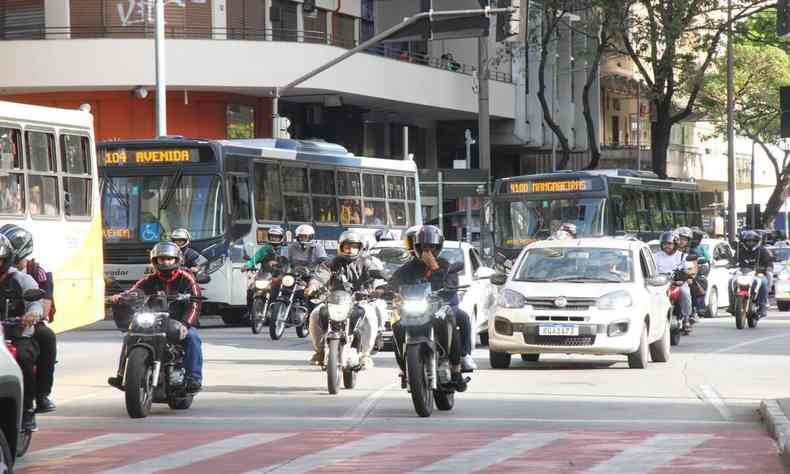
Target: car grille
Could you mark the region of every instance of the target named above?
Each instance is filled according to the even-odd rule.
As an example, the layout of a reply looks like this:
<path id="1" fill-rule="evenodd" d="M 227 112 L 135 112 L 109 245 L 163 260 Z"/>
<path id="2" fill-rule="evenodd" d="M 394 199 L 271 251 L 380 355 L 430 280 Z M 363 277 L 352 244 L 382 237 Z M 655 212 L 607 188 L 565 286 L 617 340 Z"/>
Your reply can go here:
<path id="1" fill-rule="evenodd" d="M 534 345 L 557 346 L 572 346 L 576 347 L 581 346 L 591 346 L 595 344 L 596 335 L 565 336 L 541 336 L 534 334 L 525 334 L 524 339 L 527 344 Z"/>
<path id="2" fill-rule="evenodd" d="M 564 308 L 559 308 L 553 303 L 558 297 L 546 297 L 534 298 L 526 298 L 526 304 L 531 305 L 534 309 L 539 310 L 585 311 L 596 304 L 596 299 L 590 298 L 584 298 L 566 297 L 567 304 Z"/>
<path id="3" fill-rule="evenodd" d="M 535 316 L 535 320 L 538 321 L 546 322 L 550 321 L 555 322 L 583 322 L 587 320 L 587 317 L 573 316 Z"/>

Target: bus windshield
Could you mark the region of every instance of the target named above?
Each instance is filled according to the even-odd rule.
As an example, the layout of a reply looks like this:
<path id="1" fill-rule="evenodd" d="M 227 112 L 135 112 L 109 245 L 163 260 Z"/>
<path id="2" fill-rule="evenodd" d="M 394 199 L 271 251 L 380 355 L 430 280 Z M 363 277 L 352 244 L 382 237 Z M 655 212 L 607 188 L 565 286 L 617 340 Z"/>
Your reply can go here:
<path id="1" fill-rule="evenodd" d="M 496 245 L 501 247 L 520 248 L 534 241 L 546 239 L 564 223 L 572 223 L 576 225 L 578 236 L 599 234 L 603 231 L 603 218 L 604 198 L 588 198 L 584 199 L 539 200 L 532 201 L 522 200 L 509 200 L 496 203 Z"/>
<path id="2" fill-rule="evenodd" d="M 102 183 L 102 201 L 104 236 L 105 242 L 157 242 L 168 238 L 170 233 L 177 228 L 186 228 L 195 240 L 206 239 L 224 234 L 223 207 L 219 177 L 215 175 L 184 175 L 176 174 L 165 176 L 124 177 L 105 177 Z"/>

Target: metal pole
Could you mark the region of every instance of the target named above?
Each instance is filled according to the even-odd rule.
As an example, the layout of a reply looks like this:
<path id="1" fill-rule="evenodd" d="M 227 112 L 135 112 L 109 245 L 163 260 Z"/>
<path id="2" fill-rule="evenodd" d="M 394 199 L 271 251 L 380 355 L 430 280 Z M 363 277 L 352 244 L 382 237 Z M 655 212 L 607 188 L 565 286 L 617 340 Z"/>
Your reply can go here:
<path id="1" fill-rule="evenodd" d="M 471 197 L 467 196 L 465 201 L 466 213 L 467 242 L 471 244 L 472 242 L 472 218 Z M 475 143 L 471 136 L 471 131 L 467 128 L 465 131 L 466 159 L 466 168 L 467 170 L 471 169 L 471 145 Z"/>
<path id="2" fill-rule="evenodd" d="M 558 83 L 558 62 L 557 45 L 555 42 L 552 67 L 553 67 L 552 95 L 551 112 L 552 122 L 555 118 L 555 100 Z M 556 133 L 551 129 L 552 145 L 551 161 L 552 163 L 552 172 L 557 172 L 556 153 Z"/>
<path id="3" fill-rule="evenodd" d="M 489 95 L 489 90 L 488 49 L 488 37 L 480 37 L 478 40 L 478 75 L 479 83 L 478 110 L 479 168 L 487 170 L 487 181 L 490 181 L 491 172 L 490 139 Z M 471 168 L 471 164 L 467 168 Z"/>
<path id="4" fill-rule="evenodd" d="M 408 160 L 409 158 L 409 130 L 408 126 L 403 126 L 403 152 L 402 157 L 403 155 L 403 160 Z"/>
<path id="5" fill-rule="evenodd" d="M 440 230 L 444 235 L 443 216 L 443 175 L 442 171 L 437 171 L 437 183 L 438 205 L 438 222 Z"/>
<path id="6" fill-rule="evenodd" d="M 786 239 L 790 239 L 790 198 L 785 198 L 785 237 Z"/>
<path id="7" fill-rule="evenodd" d="M 641 79 L 637 84 L 637 109 L 636 113 L 637 125 L 637 152 L 636 157 L 637 171 L 641 171 Z"/>
<path id="8" fill-rule="evenodd" d="M 757 220 L 756 221 L 755 197 L 755 191 L 754 187 L 755 181 L 755 168 L 754 170 L 755 162 L 755 143 L 756 142 L 752 141 L 751 171 L 750 183 L 751 189 L 751 217 L 752 227 L 755 228 Z"/>
<path id="9" fill-rule="evenodd" d="M 727 16 L 728 22 L 727 45 L 727 126 L 728 148 L 728 211 L 729 215 L 728 228 L 729 238 L 731 242 L 735 241 L 737 226 L 736 189 L 736 165 L 734 149 L 734 91 L 733 58 L 732 0 L 728 0 L 727 5 L 728 9 Z"/>
<path id="10" fill-rule="evenodd" d="M 276 86 L 273 93 L 272 104 L 272 138 L 275 139 L 279 138 L 280 127 L 279 124 L 279 111 L 280 89 Z"/>
<path id="11" fill-rule="evenodd" d="M 155 9 L 156 22 L 155 29 L 155 59 L 156 81 L 156 120 L 157 136 L 163 136 L 167 135 L 166 98 L 165 50 L 165 17 L 164 0 L 156 0 Z"/>

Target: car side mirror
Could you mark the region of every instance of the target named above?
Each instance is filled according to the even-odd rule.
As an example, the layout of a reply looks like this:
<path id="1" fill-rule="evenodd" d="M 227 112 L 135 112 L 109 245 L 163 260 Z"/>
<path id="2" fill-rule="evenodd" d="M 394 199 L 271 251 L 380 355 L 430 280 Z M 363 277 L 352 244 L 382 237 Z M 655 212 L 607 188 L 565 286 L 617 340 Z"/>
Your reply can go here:
<path id="1" fill-rule="evenodd" d="M 667 285 L 669 282 L 669 277 L 666 275 L 661 274 L 649 279 L 648 279 L 647 283 L 649 286 L 660 287 Z"/>
<path id="2" fill-rule="evenodd" d="M 24 291 L 22 296 L 25 301 L 32 302 L 37 301 L 41 299 L 45 296 L 45 292 L 38 288 L 32 288 Z"/>
<path id="3" fill-rule="evenodd" d="M 196 274 L 195 278 L 198 284 L 207 284 L 211 281 L 211 277 L 204 271 L 201 271 Z"/>
<path id="4" fill-rule="evenodd" d="M 505 285 L 507 281 L 507 275 L 502 273 L 497 272 L 490 276 L 490 280 L 492 284 L 499 286 Z"/>
<path id="5" fill-rule="evenodd" d="M 503 264 L 505 268 L 508 272 L 512 270 L 513 265 L 513 261 L 511 259 L 507 259 Z"/>
<path id="6" fill-rule="evenodd" d="M 464 263 L 460 262 L 455 262 L 451 264 L 450 264 L 448 268 L 448 273 L 458 273 L 464 270 Z"/>
<path id="7" fill-rule="evenodd" d="M 480 267 L 475 274 L 475 278 L 479 280 L 482 280 L 489 279 L 496 273 L 493 269 L 486 267 Z"/>

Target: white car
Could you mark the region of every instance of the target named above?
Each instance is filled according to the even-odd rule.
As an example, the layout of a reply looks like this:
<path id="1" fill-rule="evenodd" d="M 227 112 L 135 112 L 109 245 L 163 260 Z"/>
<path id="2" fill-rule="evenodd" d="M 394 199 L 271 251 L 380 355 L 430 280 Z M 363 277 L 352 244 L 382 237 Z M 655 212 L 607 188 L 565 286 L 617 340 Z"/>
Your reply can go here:
<path id="1" fill-rule="evenodd" d="M 505 284 L 498 297 L 496 313 L 489 325 L 489 346 L 491 366 L 496 369 L 509 368 L 512 354 L 520 354 L 525 361 L 537 361 L 541 353 L 611 355 L 626 354 L 630 368 L 644 368 L 651 357 L 654 362 L 667 362 L 670 354 L 670 325 L 671 307 L 667 292 L 669 282 L 666 276 L 658 275 L 653 254 L 649 246 L 641 241 L 606 238 L 585 238 L 576 240 L 539 241 L 526 247 L 518 257 L 509 276 L 498 274 L 491 278 L 493 283 Z"/>
<path id="2" fill-rule="evenodd" d="M 773 280 L 774 292 L 777 306 L 780 311 L 790 311 L 790 247 L 783 246 L 774 246 L 771 250 L 774 256 Z"/>
<path id="3" fill-rule="evenodd" d="M 475 338 L 478 333 L 482 343 L 486 345 L 488 337 L 488 322 L 495 309 L 497 288 L 487 279 L 496 272 L 493 269 L 483 266 L 477 248 L 465 242 L 451 241 L 445 241 L 440 257 L 445 259 L 452 263 L 463 260 L 464 264 L 464 271 L 459 274 L 459 283 L 462 287 L 469 284 L 469 288 L 458 291 L 461 297 L 460 307 L 470 315 L 472 320 L 472 333 L 470 337 Z M 374 256 L 380 259 L 385 264 L 385 272 L 390 274 L 409 260 L 402 240 L 377 242 L 370 252 Z M 384 335 L 384 344 L 390 344 L 392 335 L 387 325 L 388 330 Z M 472 339 L 472 348 L 476 339 Z"/>

